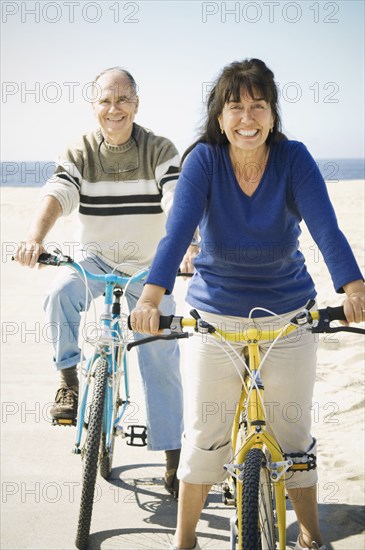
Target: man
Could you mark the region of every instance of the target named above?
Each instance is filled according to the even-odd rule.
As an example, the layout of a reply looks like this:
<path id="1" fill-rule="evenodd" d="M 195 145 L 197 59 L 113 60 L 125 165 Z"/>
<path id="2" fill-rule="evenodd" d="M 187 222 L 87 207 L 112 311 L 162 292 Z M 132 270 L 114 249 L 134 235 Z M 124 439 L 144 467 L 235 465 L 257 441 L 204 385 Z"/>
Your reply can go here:
<path id="1" fill-rule="evenodd" d="M 154 135 L 134 122 L 139 104 L 136 84 L 131 74 L 116 66 L 103 72 L 95 78 L 93 110 L 99 124 L 99 129 L 83 137 L 76 147 L 69 148 L 59 161 L 54 176 L 46 182 L 43 192 L 43 199 L 24 241 L 19 246 L 16 258 L 23 266 L 35 267 L 39 255 L 44 250 L 43 243 L 46 236 L 60 216 L 66 216 L 78 207 L 80 248 L 77 258 L 87 270 L 96 273 L 105 273 L 116 267 L 124 274 L 130 275 L 151 263 L 158 243 L 164 234 L 166 217 L 171 206 L 178 173 L 179 160 L 177 150 L 168 139 Z M 148 449 L 166 451 L 165 488 L 177 497 L 178 485 L 176 474 L 180 452 L 183 414 L 179 362 L 179 350 L 176 342 L 162 341 L 138 347 L 138 356 L 146 400 L 148 439 Z M 60 384 L 51 413 L 54 419 L 66 418 L 75 419 L 77 412 L 78 390 L 77 364 L 80 360 L 80 349 L 78 343 L 80 312 L 85 310 L 85 286 L 79 277 L 69 270 L 61 270 L 45 301 L 45 313 L 51 327 L 55 327 L 53 364 L 60 373 Z M 129 307 L 133 308 L 142 291 L 143 284 L 130 284 L 127 299 Z M 102 284 L 89 281 L 89 287 L 94 297 L 100 296 L 104 288 Z M 166 314 L 174 313 L 174 299 L 166 295 L 163 308 Z M 186 270 L 192 267 L 185 263 Z"/>

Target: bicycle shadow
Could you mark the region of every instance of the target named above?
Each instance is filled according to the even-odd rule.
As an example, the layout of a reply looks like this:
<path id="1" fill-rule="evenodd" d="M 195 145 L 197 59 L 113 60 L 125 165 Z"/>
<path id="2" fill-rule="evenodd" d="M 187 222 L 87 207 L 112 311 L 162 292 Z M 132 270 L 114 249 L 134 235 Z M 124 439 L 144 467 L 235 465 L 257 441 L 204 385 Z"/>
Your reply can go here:
<path id="1" fill-rule="evenodd" d="M 100 531 L 89 536 L 89 550 L 104 548 L 112 549 L 165 548 L 171 545 L 176 524 L 177 501 L 165 491 L 162 477 L 164 469 L 164 464 L 147 463 L 128 465 L 113 469 L 112 476 L 109 481 L 116 489 L 120 497 L 120 517 L 123 528 Z M 319 516 L 322 534 L 328 550 L 333 550 L 332 543 L 358 536 L 355 548 L 365 548 L 364 540 L 360 540 L 364 532 L 364 520 L 365 506 L 336 503 L 319 504 Z M 233 509 L 222 505 L 221 492 L 217 489 L 211 492 L 202 513 L 201 518 L 213 532 L 205 533 L 198 533 L 202 548 L 229 548 L 229 518 L 233 513 Z M 293 548 L 298 534 L 298 525 L 296 519 L 287 526 L 287 548 Z M 286 510 L 294 517 L 293 508 L 288 500 Z M 139 512 L 131 510 L 131 504 L 138 506 Z M 134 526 L 128 526 L 130 516 L 133 517 Z M 139 526 L 135 527 L 135 519 L 139 520 Z"/>
<path id="2" fill-rule="evenodd" d="M 88 550 L 99 550 L 103 548 L 119 550 L 131 550 L 146 549 L 155 550 L 160 549 L 166 550 L 173 542 L 173 538 L 175 529 L 157 528 L 127 528 L 125 529 L 117 529 L 95 533 L 89 536 Z M 216 543 L 220 542 L 219 548 L 226 549 L 229 544 L 229 537 L 221 535 L 208 535 L 201 532 L 197 531 L 196 535 L 202 548 L 208 547 L 212 550 L 217 548 Z"/>
<path id="3" fill-rule="evenodd" d="M 365 548 L 365 506 L 344 504 L 340 503 L 327 503 L 323 504 L 319 504 L 319 520 L 323 539 L 327 546 L 328 550 L 333 550 L 331 543 L 338 541 L 349 539 L 357 535 L 359 536 L 359 543 L 355 548 Z M 287 545 L 291 543 L 294 545 L 298 535 L 298 525 L 296 521 L 287 527 Z M 287 506 L 287 510 L 293 510 L 289 502 Z M 349 550 L 351 546 L 346 546 Z"/>
<path id="4" fill-rule="evenodd" d="M 96 532 L 89 536 L 89 549 L 100 549 L 107 542 L 108 548 L 151 548 L 166 548 L 172 541 L 176 525 L 177 501 L 165 491 L 162 476 L 157 475 L 164 470 L 164 464 L 148 463 L 122 466 L 113 469 L 112 476 L 108 481 L 115 489 L 120 507 L 120 516 L 123 527 L 119 529 L 114 529 Z M 199 538 L 205 539 L 209 545 L 214 541 L 220 542 L 222 548 L 229 546 L 229 520 L 221 515 L 208 512 L 217 509 L 221 500 L 221 495 L 217 492 L 213 492 L 209 496 L 201 516 L 210 528 L 217 532 L 199 533 Z M 126 527 L 130 522 L 128 517 L 133 517 L 134 527 Z M 137 504 L 139 511 L 132 512 L 131 504 Z M 140 517 L 140 526 L 135 528 L 135 521 Z M 233 513 L 231 508 L 228 513 Z"/>
<path id="5" fill-rule="evenodd" d="M 151 464 L 140 464 L 128 465 L 113 469 L 113 474 L 109 482 L 115 486 L 125 491 L 128 496 L 126 498 L 132 503 L 133 497 L 140 509 L 153 515 L 143 520 L 147 523 L 157 524 L 162 526 L 175 528 L 176 522 L 177 501 L 165 490 L 162 476 L 145 476 L 142 471 L 140 476 L 133 476 L 129 479 L 127 473 L 131 470 L 146 470 L 159 468 L 163 473 L 165 465 L 153 463 Z M 209 527 L 219 530 L 224 529 L 229 529 L 229 521 L 225 518 L 215 516 L 206 511 L 208 509 L 215 509 L 220 503 L 224 509 L 226 508 L 222 503 L 222 497 L 221 492 L 212 490 L 209 495 L 205 506 L 203 510 L 201 518 L 208 522 Z M 146 495 L 150 500 L 143 499 Z"/>

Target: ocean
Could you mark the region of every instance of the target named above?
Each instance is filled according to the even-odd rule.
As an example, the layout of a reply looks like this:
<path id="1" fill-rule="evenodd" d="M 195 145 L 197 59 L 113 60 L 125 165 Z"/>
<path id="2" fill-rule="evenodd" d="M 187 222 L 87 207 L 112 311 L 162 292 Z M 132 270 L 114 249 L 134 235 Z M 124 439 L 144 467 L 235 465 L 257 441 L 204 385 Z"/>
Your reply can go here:
<path id="1" fill-rule="evenodd" d="M 55 165 L 53 161 L 5 161 L 1 163 L 1 186 L 20 187 L 40 187 L 44 184 L 46 180 L 52 176 Z M 323 176 L 326 181 L 353 180 L 365 180 L 365 158 L 361 159 L 319 159 L 316 161 Z"/>

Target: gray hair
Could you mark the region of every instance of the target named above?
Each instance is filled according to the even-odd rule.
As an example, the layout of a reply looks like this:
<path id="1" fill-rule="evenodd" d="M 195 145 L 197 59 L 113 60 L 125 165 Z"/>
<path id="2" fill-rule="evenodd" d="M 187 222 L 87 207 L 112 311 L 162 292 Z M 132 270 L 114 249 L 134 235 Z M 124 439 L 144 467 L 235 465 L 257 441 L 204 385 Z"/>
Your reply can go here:
<path id="1" fill-rule="evenodd" d="M 125 75 L 128 79 L 129 83 L 133 90 L 133 94 L 137 94 L 138 91 L 138 87 L 135 80 L 129 71 L 119 66 L 115 66 L 104 70 L 95 77 L 93 83 L 94 88 L 98 87 L 96 85 L 101 76 L 109 72 L 118 72 Z"/>

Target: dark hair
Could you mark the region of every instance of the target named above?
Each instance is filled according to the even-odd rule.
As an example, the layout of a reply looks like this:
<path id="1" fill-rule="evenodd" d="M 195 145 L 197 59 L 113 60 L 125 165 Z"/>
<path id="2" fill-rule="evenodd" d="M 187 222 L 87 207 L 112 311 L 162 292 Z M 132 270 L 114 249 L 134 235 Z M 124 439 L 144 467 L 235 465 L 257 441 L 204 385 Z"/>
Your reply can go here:
<path id="1" fill-rule="evenodd" d="M 182 158 L 182 162 L 193 148 L 199 143 L 206 143 L 210 144 L 223 145 L 228 143 L 227 135 L 221 133 L 218 118 L 221 114 L 225 105 L 229 101 L 240 102 L 242 89 L 246 90 L 251 98 L 262 98 L 269 103 L 274 119 L 273 129 L 268 136 L 266 142 L 268 144 L 288 138 L 281 132 L 281 119 L 279 111 L 278 98 L 278 91 L 274 79 L 274 74 L 266 65 L 263 61 L 254 58 L 252 59 L 246 59 L 240 62 L 236 61 L 226 66 L 216 80 L 208 98 L 207 105 L 207 114 L 200 137 L 185 152 Z"/>
<path id="2" fill-rule="evenodd" d="M 109 72 L 118 72 L 124 74 L 127 78 L 135 94 L 137 93 L 138 89 L 136 82 L 132 75 L 128 71 L 121 67 L 117 66 L 116 66 L 104 70 L 100 73 L 94 78 L 93 85 L 95 85 L 99 79 L 100 77 Z"/>

